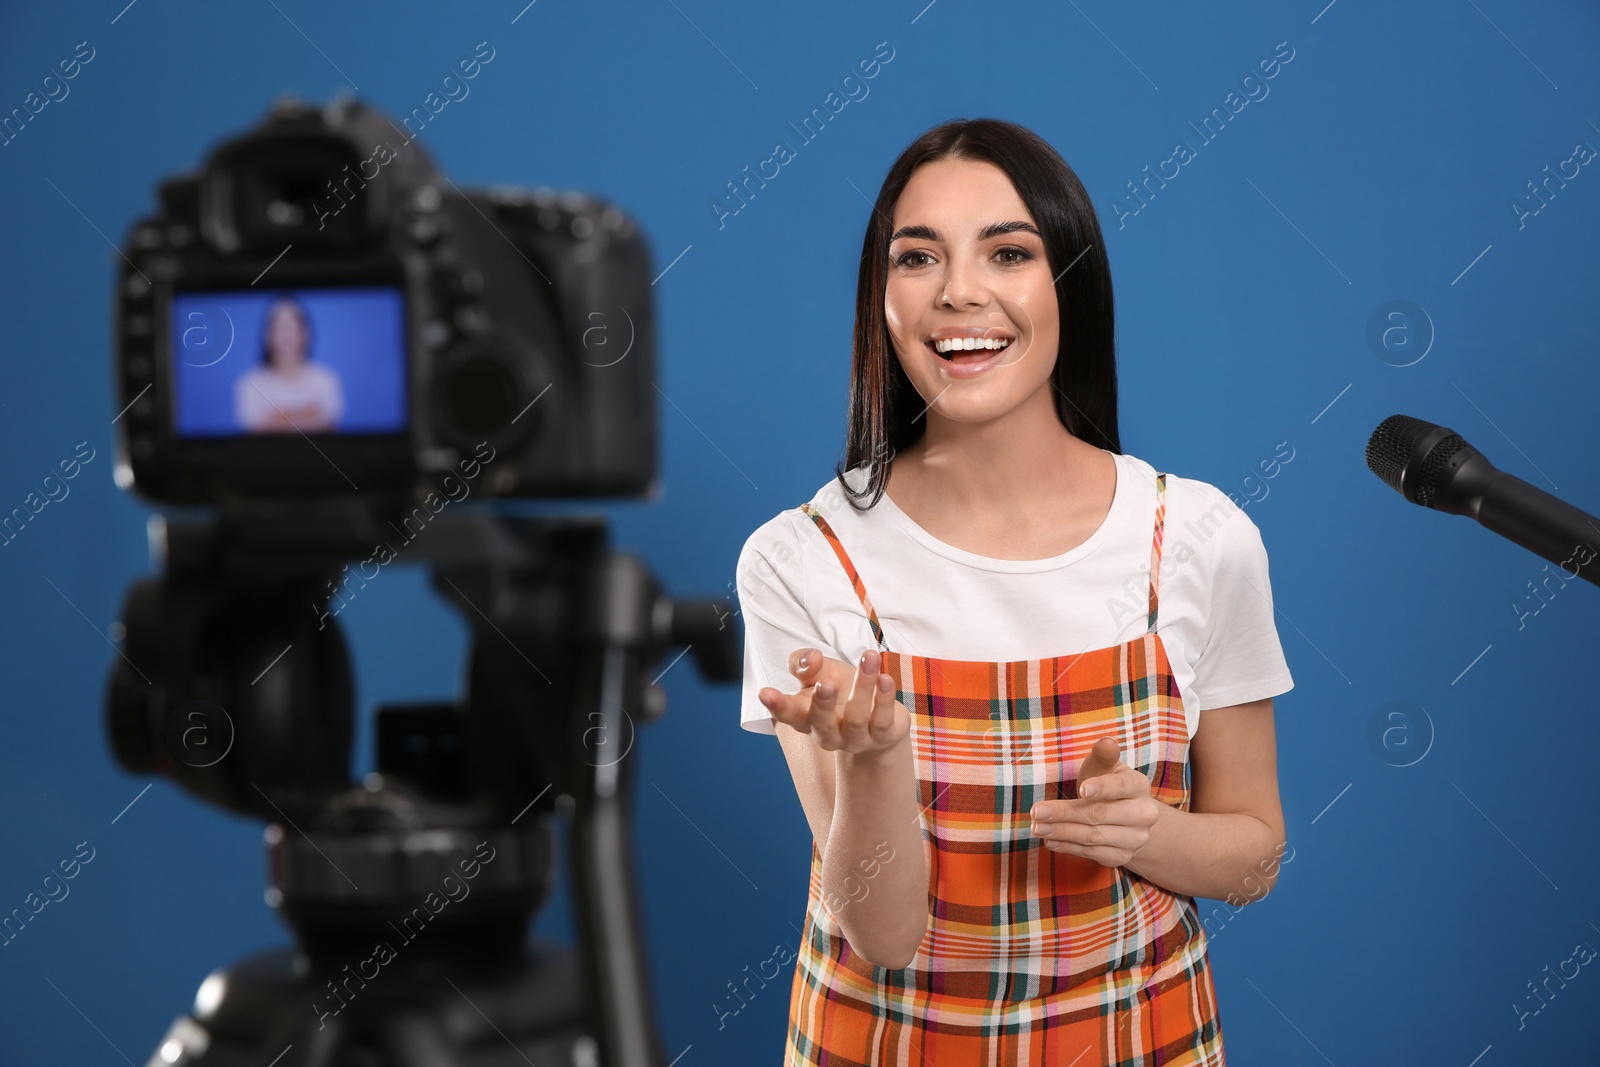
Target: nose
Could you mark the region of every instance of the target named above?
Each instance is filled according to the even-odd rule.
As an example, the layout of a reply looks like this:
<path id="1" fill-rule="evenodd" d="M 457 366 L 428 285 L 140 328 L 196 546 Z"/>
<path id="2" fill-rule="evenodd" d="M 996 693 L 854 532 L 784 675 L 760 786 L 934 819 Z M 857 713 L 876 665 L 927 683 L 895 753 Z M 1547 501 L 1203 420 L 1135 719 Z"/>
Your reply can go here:
<path id="1" fill-rule="evenodd" d="M 963 257 L 953 257 L 943 272 L 943 283 L 938 299 L 938 305 L 957 309 L 979 307 L 988 302 L 989 294 L 979 271 Z"/>

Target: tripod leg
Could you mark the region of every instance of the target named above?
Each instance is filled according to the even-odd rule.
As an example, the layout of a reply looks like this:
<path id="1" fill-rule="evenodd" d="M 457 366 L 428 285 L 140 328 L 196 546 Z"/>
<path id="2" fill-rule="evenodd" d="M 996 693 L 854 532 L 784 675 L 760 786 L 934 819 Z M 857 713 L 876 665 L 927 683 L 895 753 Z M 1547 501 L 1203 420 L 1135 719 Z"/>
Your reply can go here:
<path id="1" fill-rule="evenodd" d="M 578 788 L 570 839 L 575 885 L 574 899 L 592 973 L 585 976 L 595 993 L 608 1067 L 663 1067 L 666 1061 L 656 1025 L 642 925 L 635 895 L 636 878 L 628 806 L 631 800 L 632 764 L 625 757 L 634 726 L 623 705 L 624 694 L 641 690 L 627 684 L 631 680 L 627 653 L 619 646 L 607 645 L 598 658 L 598 689 L 595 693 L 598 721 L 607 740 L 593 766 L 582 766 L 589 788 Z"/>

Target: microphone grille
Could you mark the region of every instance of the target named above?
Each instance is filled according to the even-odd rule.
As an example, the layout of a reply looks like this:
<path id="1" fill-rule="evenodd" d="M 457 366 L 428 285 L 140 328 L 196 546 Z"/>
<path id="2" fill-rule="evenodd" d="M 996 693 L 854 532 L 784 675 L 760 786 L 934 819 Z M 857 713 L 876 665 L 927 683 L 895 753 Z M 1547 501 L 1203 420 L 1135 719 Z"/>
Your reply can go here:
<path id="1" fill-rule="evenodd" d="M 1416 484 L 1416 502 L 1423 507 L 1433 507 L 1432 501 L 1443 480 L 1442 476 L 1449 466 L 1452 459 L 1467 444 L 1459 434 L 1452 433 L 1433 446 L 1424 458 Z"/>
<path id="2" fill-rule="evenodd" d="M 1370 470 L 1392 488 L 1403 493 L 1402 476 L 1407 462 L 1416 444 L 1428 433 L 1437 428 L 1436 424 L 1402 414 L 1396 414 L 1384 420 L 1372 433 L 1367 444 L 1365 458 Z"/>

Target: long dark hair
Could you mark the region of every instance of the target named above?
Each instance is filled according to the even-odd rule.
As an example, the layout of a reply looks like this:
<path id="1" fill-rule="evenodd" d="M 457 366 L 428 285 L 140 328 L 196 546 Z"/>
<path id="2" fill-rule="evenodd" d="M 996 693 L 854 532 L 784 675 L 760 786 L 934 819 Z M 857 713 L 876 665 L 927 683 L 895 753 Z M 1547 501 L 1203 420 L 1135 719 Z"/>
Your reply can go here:
<path id="1" fill-rule="evenodd" d="M 1065 428 L 1075 436 L 1114 453 L 1121 453 L 1117 422 L 1114 311 L 1109 262 L 1092 202 L 1076 174 L 1049 143 L 1025 127 L 999 119 L 955 119 L 926 131 L 899 156 L 885 178 L 870 217 L 860 260 L 853 343 L 851 391 L 844 460 L 834 472 L 852 506 L 864 511 L 879 502 L 886 484 L 889 460 L 925 432 L 926 420 L 918 417 L 926 407 L 894 354 L 885 316 L 885 296 L 893 209 L 915 168 L 946 157 L 986 161 L 1005 171 L 1040 231 L 1058 302 L 1061 339 L 1052 376 L 1057 414 Z M 859 493 L 846 483 L 844 472 L 870 462 L 870 479 Z M 864 506 L 856 502 L 870 493 L 872 497 Z"/>
<path id="2" fill-rule="evenodd" d="M 270 339 L 273 316 L 276 308 L 281 304 L 285 304 L 293 308 L 299 320 L 306 342 L 304 361 L 310 363 L 313 343 L 311 322 L 307 310 L 297 297 L 289 293 L 281 293 L 268 302 L 262 320 L 262 340 L 261 363 L 268 368 L 274 367 Z"/>

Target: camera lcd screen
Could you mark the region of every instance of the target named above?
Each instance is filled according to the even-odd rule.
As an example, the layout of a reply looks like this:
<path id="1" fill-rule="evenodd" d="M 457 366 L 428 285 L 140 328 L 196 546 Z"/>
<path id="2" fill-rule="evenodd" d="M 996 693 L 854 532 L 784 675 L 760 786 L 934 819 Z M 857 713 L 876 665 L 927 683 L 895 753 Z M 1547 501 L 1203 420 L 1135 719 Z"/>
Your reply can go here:
<path id="1" fill-rule="evenodd" d="M 401 433 L 406 428 L 407 335 L 402 291 L 396 285 L 265 290 L 179 291 L 170 305 L 174 435 L 181 438 L 217 438 L 279 433 L 365 435 Z"/>

